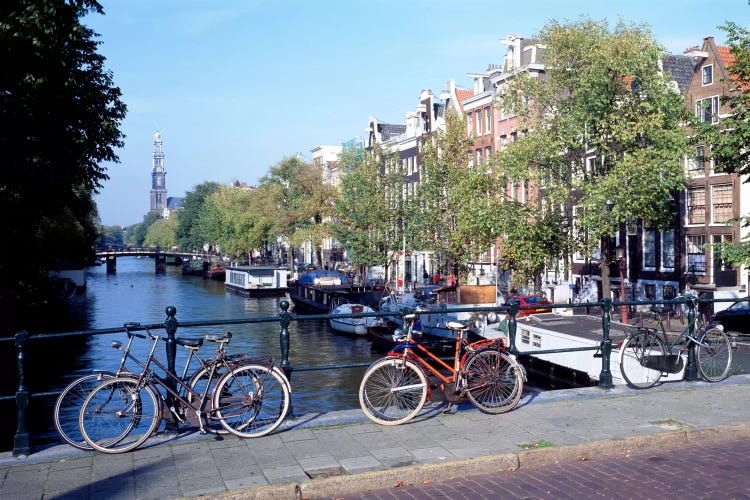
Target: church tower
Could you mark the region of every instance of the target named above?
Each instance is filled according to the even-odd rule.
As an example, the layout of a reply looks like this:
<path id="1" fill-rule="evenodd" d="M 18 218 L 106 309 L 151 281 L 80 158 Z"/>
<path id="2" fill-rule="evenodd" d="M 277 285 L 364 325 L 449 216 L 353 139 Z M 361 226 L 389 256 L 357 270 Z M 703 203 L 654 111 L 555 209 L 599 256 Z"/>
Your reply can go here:
<path id="1" fill-rule="evenodd" d="M 152 187 L 150 193 L 150 210 L 163 213 L 167 205 L 167 193 L 165 181 L 166 172 L 164 168 L 164 156 L 162 148 L 162 141 L 160 133 L 156 132 L 154 135 L 154 147 L 152 159 L 152 168 L 151 172 L 152 178 Z"/>

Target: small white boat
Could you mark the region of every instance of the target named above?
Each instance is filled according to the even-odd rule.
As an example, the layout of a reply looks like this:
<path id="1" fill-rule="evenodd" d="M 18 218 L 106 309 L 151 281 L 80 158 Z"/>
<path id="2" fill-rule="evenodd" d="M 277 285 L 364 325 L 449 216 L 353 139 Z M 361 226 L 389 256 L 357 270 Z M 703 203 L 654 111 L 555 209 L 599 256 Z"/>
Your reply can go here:
<path id="1" fill-rule="evenodd" d="M 352 318 L 330 318 L 329 322 L 332 329 L 338 332 L 357 335 L 366 335 L 369 328 L 381 326 L 385 323 L 380 317 L 354 317 Z M 361 304 L 343 303 L 332 309 L 330 313 L 334 315 L 342 314 L 375 313 L 374 309 Z"/>

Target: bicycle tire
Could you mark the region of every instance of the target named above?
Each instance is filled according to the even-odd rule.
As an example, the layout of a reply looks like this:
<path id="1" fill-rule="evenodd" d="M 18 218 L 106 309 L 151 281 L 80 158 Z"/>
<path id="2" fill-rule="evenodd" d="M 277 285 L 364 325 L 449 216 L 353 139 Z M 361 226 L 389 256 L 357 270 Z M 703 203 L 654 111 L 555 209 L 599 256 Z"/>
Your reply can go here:
<path id="1" fill-rule="evenodd" d="M 368 418 L 374 422 L 383 425 L 399 425 L 415 417 L 422 409 L 426 401 L 428 390 L 428 382 L 423 370 L 415 362 L 398 358 L 382 358 L 370 366 L 363 376 L 359 391 L 359 399 L 361 407 Z"/>
<path id="2" fill-rule="evenodd" d="M 620 368 L 622 376 L 626 383 L 633 388 L 645 389 L 652 387 L 658 383 L 662 376 L 662 371 L 644 366 L 652 356 L 665 356 L 667 352 L 666 347 L 662 339 L 653 331 L 643 329 L 629 336 L 622 345 L 620 351 Z"/>
<path id="3" fill-rule="evenodd" d="M 523 376 L 516 362 L 507 354 L 494 349 L 487 349 L 476 352 L 468 359 L 463 370 L 466 380 L 466 396 L 481 412 L 489 414 L 499 414 L 507 412 L 515 408 L 521 399 L 523 388 Z"/>
<path id="4" fill-rule="evenodd" d="M 286 417 L 290 407 L 291 399 L 288 383 L 285 376 L 275 367 L 249 364 L 237 367 L 228 372 L 218 381 L 213 393 L 213 407 L 224 428 L 231 433 L 243 438 L 252 438 L 264 436 L 276 430 Z"/>
<path id="5" fill-rule="evenodd" d="M 204 418 L 203 427 L 206 432 L 217 435 L 224 435 L 229 434 L 228 430 L 224 428 L 219 420 L 213 417 L 213 398 L 212 396 L 213 388 L 208 388 L 206 403 L 211 408 L 203 408 L 210 417 Z M 210 369 L 201 367 L 192 375 L 188 383 L 189 387 L 198 394 L 202 395 L 206 389 L 207 379 Z M 224 374 L 222 371 L 223 366 L 217 366 L 213 379 L 212 384 L 215 388 L 217 382 Z M 186 398 L 189 402 L 195 404 L 194 398 L 192 393 L 188 392 Z"/>
<path id="6" fill-rule="evenodd" d="M 86 443 L 80 430 L 78 416 L 85 400 L 91 392 L 105 381 L 116 378 L 115 374 L 111 372 L 98 372 L 83 376 L 73 381 L 61 392 L 56 401 L 53 413 L 53 419 L 55 427 L 60 437 L 73 447 L 83 450 L 93 449 Z"/>
<path id="7" fill-rule="evenodd" d="M 730 370 L 732 359 L 732 351 L 731 342 L 725 332 L 717 328 L 712 328 L 705 331 L 699 336 L 696 348 L 696 358 L 698 369 L 702 377 L 709 382 L 718 382 L 728 377 Z"/>
<path id="8" fill-rule="evenodd" d="M 79 425 L 84 439 L 92 449 L 109 454 L 123 453 L 135 449 L 148 439 L 157 429 L 162 419 L 161 397 L 156 395 L 150 386 L 140 386 L 138 379 L 119 377 L 108 381 L 93 390 L 87 398 L 79 415 Z"/>

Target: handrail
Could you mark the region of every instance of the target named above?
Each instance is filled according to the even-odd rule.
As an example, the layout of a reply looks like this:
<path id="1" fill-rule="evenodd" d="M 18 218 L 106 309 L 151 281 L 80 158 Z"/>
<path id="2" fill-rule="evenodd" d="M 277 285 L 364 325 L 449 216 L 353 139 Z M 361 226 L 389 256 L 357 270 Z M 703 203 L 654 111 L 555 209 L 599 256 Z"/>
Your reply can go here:
<path id="1" fill-rule="evenodd" d="M 679 297 L 675 299 L 636 301 L 616 301 L 606 298 L 599 302 L 544 304 L 544 308 L 552 309 L 569 308 L 602 308 L 602 340 L 598 346 L 528 351 L 519 351 L 516 345 L 517 318 L 520 311 L 538 309 L 539 305 L 520 306 L 518 301 L 511 299 L 507 305 L 450 308 L 449 312 L 486 312 L 505 313 L 509 314 L 508 325 L 509 349 L 512 354 L 519 355 L 528 354 L 532 355 L 592 350 L 601 351 L 602 364 L 598 387 L 605 390 L 612 388 L 611 359 L 612 343 L 610 335 L 612 309 L 622 305 L 631 306 L 665 305 L 686 306 L 688 310 L 688 327 L 693 330 L 697 304 L 750 300 L 750 296 L 724 299 L 707 299 Z M 178 328 L 183 328 L 258 323 L 280 322 L 280 334 L 281 368 L 290 380 L 293 369 L 289 359 L 290 337 L 288 328 L 291 322 L 318 319 L 402 316 L 410 311 L 406 309 L 399 312 L 377 312 L 342 314 L 323 314 L 301 315 L 293 314 L 288 311 L 290 303 L 286 300 L 281 300 L 279 316 L 217 320 L 179 322 L 176 318 L 176 307 L 170 306 L 165 309 L 167 317 L 163 323 L 144 324 L 128 327 L 132 331 L 164 328 L 167 334 L 166 344 L 168 369 L 174 374 L 176 351 L 175 336 Z M 28 342 L 70 336 L 89 336 L 125 332 L 124 327 L 102 329 L 31 334 L 26 331 L 19 331 L 15 336 L 0 338 L 0 343 L 14 341 L 17 353 L 17 389 L 14 395 L 0 396 L 0 401 L 16 398 L 17 427 L 14 441 L 13 456 L 27 456 L 31 449 L 27 422 L 30 397 L 60 394 L 55 392 L 31 393 L 25 384 L 24 373 Z M 324 370 L 367 366 L 371 362 L 351 362 L 323 365 L 296 367 L 298 371 Z M 690 351 L 685 371 L 685 380 L 693 381 L 698 379 L 693 355 Z"/>

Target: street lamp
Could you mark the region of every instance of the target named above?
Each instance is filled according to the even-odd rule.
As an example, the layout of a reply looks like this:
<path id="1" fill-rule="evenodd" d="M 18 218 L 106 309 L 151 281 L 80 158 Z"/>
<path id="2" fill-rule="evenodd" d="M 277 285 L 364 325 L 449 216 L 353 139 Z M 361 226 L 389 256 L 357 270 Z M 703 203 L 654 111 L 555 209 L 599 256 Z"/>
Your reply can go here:
<path id="1" fill-rule="evenodd" d="M 616 257 L 618 261 L 618 265 L 620 276 L 620 301 L 625 302 L 626 301 L 625 290 L 624 273 L 626 264 L 625 257 L 625 248 L 621 245 L 616 246 Z M 621 304 L 621 322 L 627 324 L 628 322 L 627 304 Z"/>

